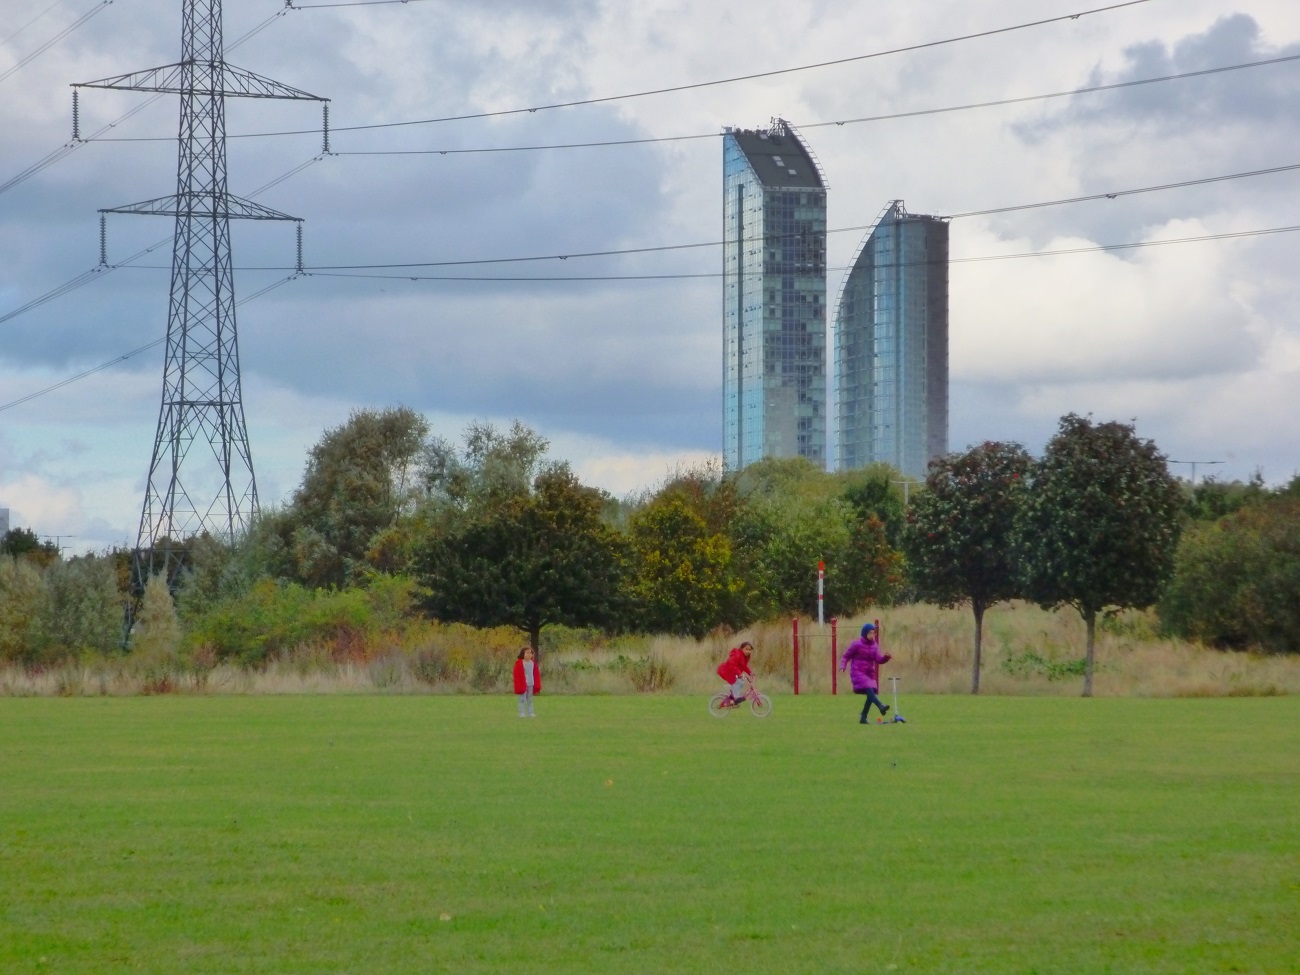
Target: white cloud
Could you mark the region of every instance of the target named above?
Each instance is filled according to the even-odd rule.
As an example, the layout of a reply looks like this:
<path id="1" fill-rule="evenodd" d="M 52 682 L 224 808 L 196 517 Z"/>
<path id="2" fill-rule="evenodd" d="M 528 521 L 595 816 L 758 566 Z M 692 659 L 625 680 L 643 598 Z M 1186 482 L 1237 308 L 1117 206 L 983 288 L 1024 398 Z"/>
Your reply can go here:
<path id="1" fill-rule="evenodd" d="M 1092 376 L 1118 380 L 1196 377 L 1243 370 L 1258 361 L 1261 339 L 1250 308 L 1234 295 L 1231 283 L 1235 273 L 1222 246 L 1198 244 L 1157 246 L 1135 251 L 1107 252 L 953 265 L 951 276 L 951 363 L 954 377 L 979 381 L 1038 382 L 1078 381 Z M 1098 242 L 1077 238 L 1053 238 L 1037 249 L 1030 240 L 1000 240 L 986 231 L 965 232 L 960 223 L 954 228 L 954 258 L 965 254 L 993 256 L 1096 248 Z M 1149 236 L 1150 242 L 1204 236 L 1208 230 L 1198 221 L 1172 221 Z"/>

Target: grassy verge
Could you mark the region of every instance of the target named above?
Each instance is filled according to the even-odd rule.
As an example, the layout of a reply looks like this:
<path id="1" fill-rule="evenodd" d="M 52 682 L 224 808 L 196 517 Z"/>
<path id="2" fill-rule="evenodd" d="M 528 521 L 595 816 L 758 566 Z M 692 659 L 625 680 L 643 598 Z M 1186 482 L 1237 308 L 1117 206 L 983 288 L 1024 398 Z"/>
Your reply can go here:
<path id="1" fill-rule="evenodd" d="M 28 669 L 0 666 L 0 696 L 119 696 L 137 694 L 436 694 L 493 693 L 509 690 L 511 666 L 523 637 L 510 627 L 483 630 L 417 620 L 408 631 L 331 644 L 304 644 L 280 651 L 258 666 L 164 663 L 132 655 Z M 631 635 L 608 638 L 597 632 L 556 627 L 544 629 L 541 655 L 547 691 L 556 694 L 626 694 L 649 691 L 695 695 L 716 690 L 715 666 L 740 639 L 752 639 L 757 649 L 753 663 L 765 687 L 780 692 L 793 689 L 793 644 L 790 620 L 756 625 L 739 634 L 717 633 L 702 640 Z M 1150 614 L 1128 613 L 1102 621 L 1096 649 L 1095 693 L 1099 696 L 1180 697 L 1300 695 L 1300 656 L 1226 652 L 1158 636 Z M 1050 611 L 1021 603 L 997 605 L 986 616 L 981 687 L 987 694 L 1073 696 L 1082 692 L 1085 627 L 1074 610 Z M 885 649 L 894 656 L 885 674 L 901 678 L 906 693 L 968 693 L 971 685 L 973 624 L 969 611 L 918 604 L 882 611 Z M 831 629 L 803 619 L 800 629 L 801 689 L 810 693 L 830 693 Z M 836 649 L 842 651 L 864 620 L 841 620 Z"/>
<path id="2" fill-rule="evenodd" d="M 1300 914 L 1300 747 L 1300 701 L 1290 698 L 1156 700 L 926 696 L 903 699 L 907 725 L 858 726 L 853 698 L 777 696 L 773 717 L 710 719 L 701 698 L 682 696 L 539 697 L 537 720 L 518 720 L 509 696 L 11 698 L 0 704 L 0 971 L 82 973 L 700 972 L 738 966 L 757 972 L 1093 973 L 1290 972 L 1300 969 L 1294 921 Z"/>

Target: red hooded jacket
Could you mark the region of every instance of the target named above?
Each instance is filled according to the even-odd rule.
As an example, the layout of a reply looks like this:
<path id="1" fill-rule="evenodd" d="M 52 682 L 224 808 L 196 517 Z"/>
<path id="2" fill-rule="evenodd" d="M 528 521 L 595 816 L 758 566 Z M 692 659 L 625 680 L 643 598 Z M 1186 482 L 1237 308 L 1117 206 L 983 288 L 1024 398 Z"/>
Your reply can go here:
<path id="1" fill-rule="evenodd" d="M 521 658 L 516 660 L 513 670 L 514 694 L 523 694 L 527 691 L 524 662 Z M 534 668 L 533 673 L 534 685 L 532 689 L 534 694 L 540 693 L 542 686 L 540 667 L 539 661 L 534 658 L 533 663 Z"/>
<path id="2" fill-rule="evenodd" d="M 743 674 L 752 675 L 748 660 L 743 650 L 739 648 L 733 648 L 726 659 L 717 669 L 718 675 L 729 684 L 733 683 Z"/>

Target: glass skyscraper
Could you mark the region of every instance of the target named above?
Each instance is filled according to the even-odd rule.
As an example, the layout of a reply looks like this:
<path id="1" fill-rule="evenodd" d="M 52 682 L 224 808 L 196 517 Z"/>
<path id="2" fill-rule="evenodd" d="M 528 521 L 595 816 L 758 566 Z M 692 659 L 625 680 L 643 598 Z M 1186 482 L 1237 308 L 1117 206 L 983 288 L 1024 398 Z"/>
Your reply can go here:
<path id="1" fill-rule="evenodd" d="M 836 314 L 835 345 L 837 438 L 837 467 L 845 471 L 879 461 L 889 463 L 906 475 L 924 479 L 929 460 L 947 452 L 948 418 L 948 265 L 949 227 L 945 218 L 908 214 L 901 199 L 890 202 L 861 247 L 842 289 Z"/>
<path id="2" fill-rule="evenodd" d="M 805 457 L 824 468 L 827 452 L 826 190 L 820 168 L 799 135 L 784 121 L 776 118 L 766 130 L 727 130 L 724 136 L 724 461 L 734 471 L 764 457 Z"/>

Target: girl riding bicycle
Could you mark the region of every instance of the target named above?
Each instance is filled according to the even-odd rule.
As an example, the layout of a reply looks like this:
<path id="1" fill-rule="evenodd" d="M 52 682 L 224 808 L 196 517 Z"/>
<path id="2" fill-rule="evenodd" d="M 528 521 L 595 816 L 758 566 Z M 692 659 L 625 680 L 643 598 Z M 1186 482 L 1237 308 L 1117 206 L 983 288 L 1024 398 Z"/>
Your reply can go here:
<path id="1" fill-rule="evenodd" d="M 728 706 L 736 706 L 741 702 L 746 693 L 745 675 L 753 676 L 749 663 L 753 650 L 752 642 L 746 641 L 731 650 L 727 658 L 717 669 L 717 675 L 729 685 L 730 695 Z"/>

